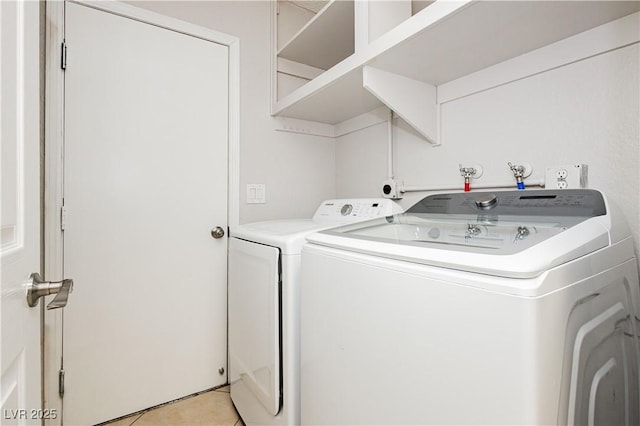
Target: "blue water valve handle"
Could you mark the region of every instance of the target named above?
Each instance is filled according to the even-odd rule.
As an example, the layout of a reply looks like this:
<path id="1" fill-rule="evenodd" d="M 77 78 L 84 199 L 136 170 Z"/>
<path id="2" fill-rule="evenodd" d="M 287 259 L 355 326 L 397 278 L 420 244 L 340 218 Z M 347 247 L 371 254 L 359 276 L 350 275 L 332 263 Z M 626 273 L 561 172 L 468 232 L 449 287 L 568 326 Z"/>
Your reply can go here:
<path id="1" fill-rule="evenodd" d="M 515 178 L 517 183 L 517 189 L 519 190 L 523 190 L 525 189 L 525 185 L 522 179 L 524 176 L 525 171 L 525 167 L 521 165 L 514 165 L 510 162 L 507 163 Z"/>

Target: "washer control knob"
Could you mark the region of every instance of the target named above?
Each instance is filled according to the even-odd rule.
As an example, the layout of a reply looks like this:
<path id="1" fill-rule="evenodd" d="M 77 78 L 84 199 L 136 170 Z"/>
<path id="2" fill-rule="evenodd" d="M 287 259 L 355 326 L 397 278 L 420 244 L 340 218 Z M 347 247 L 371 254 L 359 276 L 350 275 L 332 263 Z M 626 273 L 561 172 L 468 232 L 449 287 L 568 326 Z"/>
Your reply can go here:
<path id="1" fill-rule="evenodd" d="M 343 216 L 347 216 L 352 213 L 353 208 L 354 207 L 350 204 L 345 204 L 341 209 L 341 213 Z"/>
<path id="2" fill-rule="evenodd" d="M 491 193 L 486 193 L 488 194 L 482 194 L 475 198 L 475 203 L 478 208 L 485 209 L 489 209 L 493 207 L 497 204 L 497 199 L 496 195 Z"/>

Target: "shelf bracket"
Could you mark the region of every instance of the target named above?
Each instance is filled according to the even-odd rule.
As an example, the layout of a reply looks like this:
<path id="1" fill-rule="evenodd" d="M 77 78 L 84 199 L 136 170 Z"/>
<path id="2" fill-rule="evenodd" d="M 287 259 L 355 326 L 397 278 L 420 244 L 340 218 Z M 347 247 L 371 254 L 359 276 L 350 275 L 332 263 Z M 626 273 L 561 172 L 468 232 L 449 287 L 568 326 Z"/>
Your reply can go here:
<path id="1" fill-rule="evenodd" d="M 369 66 L 363 66 L 363 87 L 409 124 L 433 146 L 440 145 L 439 128 L 439 107 L 437 101 L 437 90 L 435 86 L 400 75 Z"/>

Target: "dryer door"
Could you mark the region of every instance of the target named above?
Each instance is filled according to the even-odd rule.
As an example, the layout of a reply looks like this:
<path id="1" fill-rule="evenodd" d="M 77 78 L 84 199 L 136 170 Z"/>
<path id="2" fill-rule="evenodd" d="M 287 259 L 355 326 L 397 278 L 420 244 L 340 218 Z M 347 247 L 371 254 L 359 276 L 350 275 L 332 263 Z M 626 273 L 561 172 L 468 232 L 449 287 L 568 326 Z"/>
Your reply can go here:
<path id="1" fill-rule="evenodd" d="M 280 315 L 280 252 L 277 248 L 234 238 L 230 238 L 229 243 L 228 295 L 229 299 L 229 359 L 232 399 L 234 395 L 234 388 L 247 388 L 254 398 L 258 400 L 271 415 L 276 415 L 281 408 Z"/>

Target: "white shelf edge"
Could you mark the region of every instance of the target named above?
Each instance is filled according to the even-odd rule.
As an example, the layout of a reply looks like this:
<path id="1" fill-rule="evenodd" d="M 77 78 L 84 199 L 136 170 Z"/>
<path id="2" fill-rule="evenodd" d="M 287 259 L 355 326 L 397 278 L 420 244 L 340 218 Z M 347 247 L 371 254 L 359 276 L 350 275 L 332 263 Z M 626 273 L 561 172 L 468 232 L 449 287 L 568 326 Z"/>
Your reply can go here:
<path id="1" fill-rule="evenodd" d="M 277 72 L 303 78 L 310 80 L 316 78 L 326 71 L 324 70 L 307 65 L 292 61 L 282 58 L 277 58 Z"/>
<path id="2" fill-rule="evenodd" d="M 355 70 L 363 66 L 366 61 L 361 58 L 362 55 L 355 54 L 346 59 L 332 68 L 326 71 L 316 78 L 310 81 L 303 86 L 286 96 L 282 99 L 274 103 L 273 114 L 277 115 L 298 102 L 306 99 L 321 91 L 327 87 L 333 82 Z"/>

